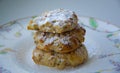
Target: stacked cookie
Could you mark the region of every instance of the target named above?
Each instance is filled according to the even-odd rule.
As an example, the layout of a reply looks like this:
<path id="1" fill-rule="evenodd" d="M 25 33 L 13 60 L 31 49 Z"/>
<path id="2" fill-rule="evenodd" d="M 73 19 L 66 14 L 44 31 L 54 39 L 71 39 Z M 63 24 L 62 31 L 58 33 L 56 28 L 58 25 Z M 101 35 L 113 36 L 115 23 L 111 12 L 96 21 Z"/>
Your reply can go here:
<path id="1" fill-rule="evenodd" d="M 37 47 L 33 50 L 33 54 L 32 58 L 35 63 L 41 65 L 43 65 L 51 67 L 55 67 L 59 69 L 62 69 L 66 67 L 67 66 L 71 66 L 73 67 L 83 63 L 87 60 L 88 56 L 87 51 L 85 47 L 82 43 L 84 42 L 85 29 L 81 27 L 78 23 L 78 19 L 75 13 L 71 11 L 62 9 L 59 9 L 51 11 L 45 13 L 42 15 L 37 17 L 30 21 L 30 23 L 28 25 L 28 29 L 31 30 L 36 30 L 35 34 L 34 35 L 34 39 L 36 46 Z"/>

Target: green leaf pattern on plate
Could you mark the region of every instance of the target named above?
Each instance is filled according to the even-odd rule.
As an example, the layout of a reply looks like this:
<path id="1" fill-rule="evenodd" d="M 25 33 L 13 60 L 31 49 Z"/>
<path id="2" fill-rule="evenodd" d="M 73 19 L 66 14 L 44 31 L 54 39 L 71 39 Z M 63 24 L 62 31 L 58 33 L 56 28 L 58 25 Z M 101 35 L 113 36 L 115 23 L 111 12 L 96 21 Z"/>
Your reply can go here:
<path id="1" fill-rule="evenodd" d="M 10 48 L 5 48 L 1 50 L 0 49 L 0 54 L 7 54 L 9 52 L 15 51 Z"/>
<path id="2" fill-rule="evenodd" d="M 94 28 L 96 29 L 98 26 L 98 25 L 95 19 L 94 18 L 90 18 L 89 20 L 89 24 Z"/>
<path id="3" fill-rule="evenodd" d="M 95 20 L 97 19 L 91 18 L 89 18 L 88 21 L 90 26 L 89 25 L 88 28 L 90 27 L 91 30 L 91 28 L 96 30 L 95 31 L 97 30 L 98 26 L 102 26 L 97 24 L 99 23 Z M 10 52 L 12 52 L 16 51 L 10 48 L 5 48 L 1 50 L 0 49 L 0 54 L 6 54 Z M 93 73 L 100 73 L 107 72 L 108 70 L 108 72 L 112 70 L 115 70 L 113 69 L 101 69 L 103 70 L 98 70 L 95 72 Z M 21 37 L 22 33 L 23 32 L 19 30 L 16 32 L 12 34 L 17 38 L 17 37 Z M 108 33 L 110 34 L 106 34 L 108 39 L 111 40 L 112 39 L 113 40 L 111 37 L 116 34 L 112 33 Z M 114 41 L 115 43 L 117 48 L 120 48 L 120 40 L 117 41 L 117 44 L 115 39 Z M 12 25 L 16 23 L 18 20 L 19 22 L 19 18 L 17 21 L 13 21 L 8 23 L 7 25 L 11 26 Z M 108 54 L 110 55 L 105 56 L 107 55 L 103 56 L 102 57 L 106 58 L 104 57 L 115 55 L 113 54 Z M 2 44 L 0 44 L 0 48 L 1 46 L 2 48 L 6 46 Z M 29 17 L 31 18 L 35 18 L 37 16 L 31 16 L 33 17 Z M 17 22 L 17 24 L 18 24 L 18 23 Z M 32 34 L 33 36 L 33 33 Z M 112 42 L 113 42 L 113 41 L 112 40 Z"/>
<path id="4" fill-rule="evenodd" d="M 113 33 L 107 34 L 107 36 L 106 36 L 110 41 L 114 42 L 116 48 L 120 49 L 120 37 L 119 39 L 120 32 L 115 32 Z"/>
<path id="5" fill-rule="evenodd" d="M 4 51 L 0 51 L 0 54 L 6 54 L 8 52 Z"/>
<path id="6" fill-rule="evenodd" d="M 14 21 L 10 21 L 7 25 L 8 26 L 10 26 L 16 23 L 17 21 L 15 19 Z"/>
<path id="7" fill-rule="evenodd" d="M 38 16 L 32 16 L 33 19 Z"/>
<path id="8" fill-rule="evenodd" d="M 108 34 L 107 37 L 108 38 L 114 35 L 112 34 Z"/>
<path id="9" fill-rule="evenodd" d="M 4 45 L 0 45 L 0 47 L 4 47 Z"/>
<path id="10" fill-rule="evenodd" d="M 20 33 L 19 31 L 15 33 L 16 38 L 17 37 L 20 37 L 22 35 L 21 32 Z"/>
<path id="11" fill-rule="evenodd" d="M 120 43 L 118 43 L 114 45 L 116 46 L 116 47 L 120 49 Z"/>

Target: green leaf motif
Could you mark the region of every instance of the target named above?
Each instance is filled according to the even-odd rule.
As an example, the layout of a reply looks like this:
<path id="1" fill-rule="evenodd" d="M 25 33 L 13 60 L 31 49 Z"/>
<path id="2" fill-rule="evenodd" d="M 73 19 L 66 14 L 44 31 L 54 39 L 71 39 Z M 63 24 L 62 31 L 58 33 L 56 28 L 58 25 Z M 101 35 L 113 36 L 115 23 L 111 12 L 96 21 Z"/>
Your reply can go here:
<path id="1" fill-rule="evenodd" d="M 120 49 L 120 44 L 115 44 L 116 47 Z"/>
<path id="2" fill-rule="evenodd" d="M 90 18 L 89 21 L 90 25 L 94 28 L 96 29 L 98 26 L 98 25 L 95 19 L 94 18 Z"/>
<path id="3" fill-rule="evenodd" d="M 4 45 L 0 45 L 0 47 L 4 47 Z"/>
<path id="4" fill-rule="evenodd" d="M 108 38 L 114 35 L 112 34 L 108 34 L 107 37 Z"/>
<path id="5" fill-rule="evenodd" d="M 8 26 L 10 26 L 16 23 L 18 21 L 12 21 L 8 23 Z"/>
<path id="6" fill-rule="evenodd" d="M 14 52 L 14 50 L 10 48 L 5 48 L 1 50 L 0 49 L 0 54 L 7 54 L 9 52 Z"/>
<path id="7" fill-rule="evenodd" d="M 20 37 L 22 34 L 20 32 L 16 32 L 15 35 L 16 37 Z"/>
<path id="8" fill-rule="evenodd" d="M 6 54 L 8 52 L 4 51 L 0 51 L 0 54 Z"/>
<path id="9" fill-rule="evenodd" d="M 32 16 L 33 19 L 38 16 Z"/>
<path id="10" fill-rule="evenodd" d="M 10 24 L 14 24 L 18 21 L 11 21 Z"/>

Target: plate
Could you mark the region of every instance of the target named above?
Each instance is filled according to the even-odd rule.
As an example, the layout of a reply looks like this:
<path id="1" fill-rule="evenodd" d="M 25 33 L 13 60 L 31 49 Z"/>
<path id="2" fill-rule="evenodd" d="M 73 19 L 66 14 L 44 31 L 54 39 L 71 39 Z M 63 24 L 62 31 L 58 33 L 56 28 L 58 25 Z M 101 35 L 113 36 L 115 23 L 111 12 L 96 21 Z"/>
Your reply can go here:
<path id="1" fill-rule="evenodd" d="M 36 65 L 32 60 L 32 51 L 35 47 L 35 45 L 33 39 L 33 35 L 34 31 L 27 30 L 26 27 L 29 21 L 30 20 L 34 18 L 36 16 L 29 16 L 31 17 L 20 18 L 22 19 L 17 19 L 13 21 L 11 21 L 5 24 L 0 26 L 0 73 L 44 73 L 42 72 L 47 73 L 81 73 L 79 72 L 86 73 L 120 73 L 120 28 L 108 22 L 104 21 L 91 17 L 89 17 L 79 16 L 79 24 L 85 28 L 86 30 L 85 41 L 84 43 L 87 48 L 89 56 L 89 57 L 88 61 L 84 64 L 74 68 L 61 70 L 56 70 L 56 69 L 40 65 L 41 66 Z"/>

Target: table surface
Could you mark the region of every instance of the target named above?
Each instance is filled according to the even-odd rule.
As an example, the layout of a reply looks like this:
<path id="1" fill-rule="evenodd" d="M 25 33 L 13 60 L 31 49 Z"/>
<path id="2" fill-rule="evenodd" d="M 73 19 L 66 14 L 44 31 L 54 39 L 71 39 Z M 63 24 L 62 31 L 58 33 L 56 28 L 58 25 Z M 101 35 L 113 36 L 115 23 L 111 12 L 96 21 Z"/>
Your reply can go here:
<path id="1" fill-rule="evenodd" d="M 13 20 L 29 16 L 36 15 L 40 14 L 45 11 L 52 10 L 56 9 L 61 8 L 69 9 L 80 13 L 81 16 L 88 16 L 93 17 L 107 21 L 111 23 L 120 27 L 120 0 L 0 0 L 0 25 L 1 25 L 12 20 Z"/>

